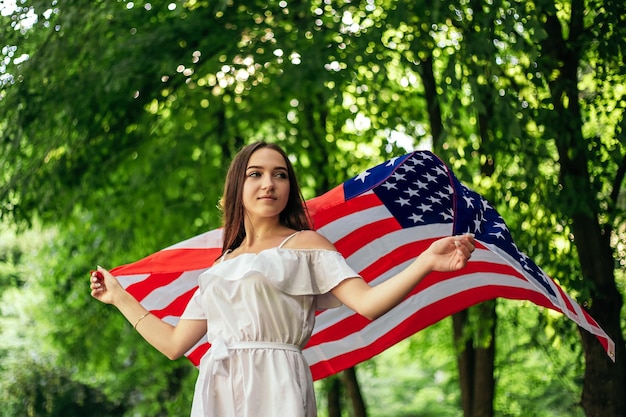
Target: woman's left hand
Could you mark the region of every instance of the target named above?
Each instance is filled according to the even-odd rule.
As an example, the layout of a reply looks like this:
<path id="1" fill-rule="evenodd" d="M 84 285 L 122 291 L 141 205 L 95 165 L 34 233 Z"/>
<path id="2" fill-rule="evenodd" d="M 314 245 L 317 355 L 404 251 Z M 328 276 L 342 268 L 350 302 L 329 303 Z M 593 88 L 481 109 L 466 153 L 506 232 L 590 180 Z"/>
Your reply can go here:
<path id="1" fill-rule="evenodd" d="M 463 235 L 453 236 L 442 238 L 432 243 L 431 246 L 422 254 L 429 257 L 432 271 L 446 272 L 459 270 L 465 266 L 470 258 L 472 253 L 475 249 L 474 238 L 473 234 L 465 234 Z"/>

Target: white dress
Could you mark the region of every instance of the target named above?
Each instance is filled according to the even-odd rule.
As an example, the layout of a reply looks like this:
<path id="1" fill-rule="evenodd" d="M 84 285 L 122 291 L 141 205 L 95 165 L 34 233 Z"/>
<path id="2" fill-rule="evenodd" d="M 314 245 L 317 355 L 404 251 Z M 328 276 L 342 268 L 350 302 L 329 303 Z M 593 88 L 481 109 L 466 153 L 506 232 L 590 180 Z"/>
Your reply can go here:
<path id="1" fill-rule="evenodd" d="M 257 254 L 243 254 L 216 264 L 200 276 L 198 289 L 189 303 L 181 319 L 207 319 L 207 336 L 211 347 L 200 363 L 191 413 L 191 417 L 316 417 L 316 404 L 310 370 L 301 351 L 310 338 L 314 325 L 316 309 L 336 307 L 341 303 L 328 292 L 343 280 L 358 275 L 338 252 L 319 249 L 291 249 L 282 247 L 286 240 L 278 247 L 265 250 Z"/>

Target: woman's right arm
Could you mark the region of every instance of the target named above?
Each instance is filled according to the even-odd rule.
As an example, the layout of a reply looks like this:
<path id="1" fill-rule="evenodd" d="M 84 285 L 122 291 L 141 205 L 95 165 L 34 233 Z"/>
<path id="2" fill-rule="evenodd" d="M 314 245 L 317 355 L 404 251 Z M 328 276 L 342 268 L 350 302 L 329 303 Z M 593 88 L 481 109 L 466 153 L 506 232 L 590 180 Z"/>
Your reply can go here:
<path id="1" fill-rule="evenodd" d="M 91 295 L 101 302 L 114 305 L 136 329 L 146 341 L 170 359 L 174 360 L 180 357 L 195 345 L 206 333 L 207 329 L 206 320 L 189 320 L 181 319 L 175 327 L 153 315 L 146 309 L 120 285 L 117 279 L 108 271 L 99 266 L 97 271 L 91 274 Z M 97 272 L 102 273 L 103 279 L 97 278 Z"/>

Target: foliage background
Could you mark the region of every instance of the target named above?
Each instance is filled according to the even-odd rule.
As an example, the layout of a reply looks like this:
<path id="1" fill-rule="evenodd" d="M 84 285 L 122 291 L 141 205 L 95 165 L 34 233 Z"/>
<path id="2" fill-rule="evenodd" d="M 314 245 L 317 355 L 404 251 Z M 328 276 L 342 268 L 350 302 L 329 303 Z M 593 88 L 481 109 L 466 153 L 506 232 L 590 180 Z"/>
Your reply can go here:
<path id="1" fill-rule="evenodd" d="M 433 147 L 464 181 L 489 199 L 505 218 L 518 245 L 584 305 L 601 308 L 595 301 L 603 284 L 581 268 L 580 252 L 596 253 L 593 241 L 576 241 L 575 220 L 581 213 L 597 221 L 607 237 L 612 274 L 603 274 L 624 299 L 626 259 L 623 180 L 626 167 L 624 128 L 624 4 L 598 1 L 319 1 L 64 1 L 20 1 L 0 12 L 0 212 L 3 222 L 0 245 L 1 336 L 0 355 L 2 415 L 178 415 L 189 407 L 195 371 L 185 361 L 169 362 L 144 343 L 115 311 L 90 300 L 87 290 L 88 271 L 97 263 L 112 266 L 130 262 L 220 224 L 218 202 L 227 161 L 241 145 L 259 138 L 278 142 L 291 154 L 307 198 L 320 194 L 371 165 L 415 147 Z M 586 359 L 575 328 L 561 318 L 522 303 L 498 302 L 495 416 L 584 415 L 580 407 Z M 454 352 L 447 320 L 358 369 L 370 415 L 461 415 Z M 620 305 L 608 312 L 619 348 L 623 349 L 624 312 Z M 589 175 L 565 175 L 564 166 L 570 156 L 574 167 L 585 167 Z M 581 138 L 569 141 L 579 122 Z M 623 370 L 615 385 L 626 387 Z M 566 113 L 580 107 L 578 119 Z"/>

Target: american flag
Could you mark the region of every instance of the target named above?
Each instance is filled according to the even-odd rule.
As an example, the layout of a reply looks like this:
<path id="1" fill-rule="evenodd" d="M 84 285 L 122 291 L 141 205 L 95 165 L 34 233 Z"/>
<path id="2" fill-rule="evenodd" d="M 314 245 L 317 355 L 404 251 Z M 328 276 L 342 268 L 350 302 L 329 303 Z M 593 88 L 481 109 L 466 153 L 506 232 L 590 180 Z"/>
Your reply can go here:
<path id="1" fill-rule="evenodd" d="M 446 317 L 478 303 L 499 297 L 531 301 L 536 304 L 560 312 L 597 337 L 611 359 L 615 360 L 614 343 L 592 317 L 516 246 L 503 219 L 485 199 L 458 181 L 449 168 L 433 152 L 416 151 L 388 161 L 365 171 L 328 192 L 307 202 L 314 228 L 332 242 L 354 270 L 359 272 L 367 282 L 376 285 L 402 270 L 436 239 L 456 234 L 474 233 L 476 242 L 476 249 L 467 267 L 452 273 L 431 273 L 393 310 L 373 321 L 363 318 L 344 306 L 318 312 L 313 335 L 303 351 L 315 380 L 323 378 L 369 359 L 407 337 Z M 112 272 L 135 298 L 154 314 L 170 323 L 175 324 L 197 286 L 198 276 L 211 265 L 221 252 L 222 230 L 217 228 L 162 250 L 134 263 L 114 268 Z M 207 340 L 202 340 L 185 355 L 197 366 L 210 346 Z"/>

